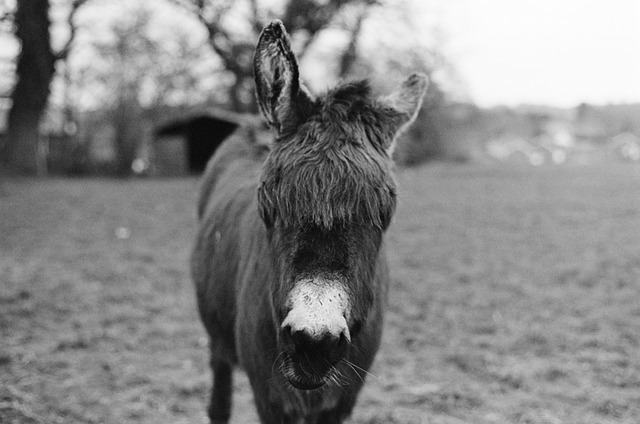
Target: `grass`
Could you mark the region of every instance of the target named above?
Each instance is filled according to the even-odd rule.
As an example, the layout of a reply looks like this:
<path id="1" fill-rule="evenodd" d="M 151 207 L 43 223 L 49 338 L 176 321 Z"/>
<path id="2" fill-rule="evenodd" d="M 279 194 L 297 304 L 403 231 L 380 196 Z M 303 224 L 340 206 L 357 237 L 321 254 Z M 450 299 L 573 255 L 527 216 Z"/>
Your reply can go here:
<path id="1" fill-rule="evenodd" d="M 535 169 L 436 165 L 398 172 L 402 201 L 387 239 L 393 279 L 383 345 L 351 422 L 356 424 L 559 423 L 640 423 L 640 168 L 636 166 L 539 168 Z M 194 204 L 197 181 L 185 180 L 12 180 L 0 182 L 0 423 L 204 423 L 209 383 L 205 334 L 198 321 L 187 264 L 195 229 Z M 257 422 L 247 381 L 241 373 L 236 374 L 233 423 Z"/>

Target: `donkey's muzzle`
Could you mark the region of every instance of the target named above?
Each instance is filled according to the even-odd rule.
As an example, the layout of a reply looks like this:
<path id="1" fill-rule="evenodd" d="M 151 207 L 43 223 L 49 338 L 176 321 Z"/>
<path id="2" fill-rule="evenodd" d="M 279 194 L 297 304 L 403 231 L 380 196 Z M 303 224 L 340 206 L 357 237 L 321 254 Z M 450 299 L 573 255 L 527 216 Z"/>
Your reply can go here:
<path id="1" fill-rule="evenodd" d="M 320 333 L 314 333 L 305 329 L 293 329 L 291 325 L 284 325 L 281 330 L 281 338 L 284 350 L 289 359 L 289 372 L 286 376 L 291 384 L 298 389 L 307 390 L 314 389 L 324 385 L 328 377 L 333 371 L 335 366 L 346 356 L 350 343 L 348 329 L 335 333 L 328 331 Z"/>
<path id="2" fill-rule="evenodd" d="M 351 341 L 347 318 L 350 314 L 350 297 L 343 283 L 337 278 L 325 278 L 319 277 L 298 280 L 289 294 L 287 301 L 288 311 L 280 327 L 280 342 L 287 359 L 284 374 L 294 387 L 305 389 L 317 388 L 335 376 L 335 365 L 345 357 Z"/>

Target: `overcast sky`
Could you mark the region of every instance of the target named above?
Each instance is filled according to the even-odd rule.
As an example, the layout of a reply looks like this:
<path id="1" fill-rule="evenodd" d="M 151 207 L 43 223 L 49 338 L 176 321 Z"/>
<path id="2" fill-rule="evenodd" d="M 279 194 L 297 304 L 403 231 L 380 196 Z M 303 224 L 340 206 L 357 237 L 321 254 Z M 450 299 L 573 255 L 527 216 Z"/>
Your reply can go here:
<path id="1" fill-rule="evenodd" d="M 441 11 L 443 28 L 448 38 L 447 50 L 469 92 L 471 99 L 483 106 L 526 103 L 574 106 L 582 102 L 597 103 L 640 102 L 640 0 L 442 0 Z"/>

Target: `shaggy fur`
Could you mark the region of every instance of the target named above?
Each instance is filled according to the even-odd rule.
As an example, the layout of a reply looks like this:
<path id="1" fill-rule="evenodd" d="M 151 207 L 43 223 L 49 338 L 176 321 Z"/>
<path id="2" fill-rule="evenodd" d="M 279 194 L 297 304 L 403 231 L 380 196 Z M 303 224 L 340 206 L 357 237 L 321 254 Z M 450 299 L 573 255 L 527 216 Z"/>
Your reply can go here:
<path id="1" fill-rule="evenodd" d="M 210 162 L 204 175 L 198 207 L 200 226 L 191 262 L 200 315 L 211 340 L 211 364 L 214 376 L 209 415 L 213 423 L 228 423 L 231 406 L 231 366 L 240 365 L 248 374 L 262 423 L 341 423 L 350 414 L 379 345 L 389 276 L 384 251 L 383 237 L 396 207 L 396 188 L 391 169 L 390 152 L 396 137 L 415 117 L 427 84 L 423 75 L 413 75 L 388 97 L 374 97 L 366 81 L 345 84 L 315 99 L 299 81 L 296 61 L 283 25 L 276 21 L 263 30 L 255 55 L 256 90 L 261 111 L 274 133 L 274 140 L 268 153 L 250 142 L 258 129 L 243 128 L 221 146 Z M 326 282 L 344 288 L 350 309 L 345 312 L 350 342 L 342 338 L 338 348 L 325 341 L 299 355 L 291 346 L 291 335 L 284 333 L 283 322 L 288 312 L 287 299 L 298 281 Z"/>
<path id="2" fill-rule="evenodd" d="M 395 208 L 396 186 L 391 174 L 390 161 L 385 152 L 384 141 L 392 138 L 385 120 L 384 110 L 377 108 L 366 80 L 341 86 L 315 102 L 313 112 L 306 117 L 306 122 L 290 132 L 281 134 L 265 164 L 260 187 L 258 192 L 262 216 L 268 224 L 277 222 L 283 226 L 314 225 L 328 229 L 333 227 L 335 223 L 365 222 L 379 229 L 387 228 Z"/>

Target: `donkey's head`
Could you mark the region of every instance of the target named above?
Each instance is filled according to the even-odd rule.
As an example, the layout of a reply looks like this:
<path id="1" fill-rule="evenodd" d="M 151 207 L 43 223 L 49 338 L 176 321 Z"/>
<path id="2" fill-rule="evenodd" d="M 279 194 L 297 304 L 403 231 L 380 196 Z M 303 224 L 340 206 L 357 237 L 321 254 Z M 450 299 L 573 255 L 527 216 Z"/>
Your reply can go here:
<path id="1" fill-rule="evenodd" d="M 277 274 L 271 290 L 274 323 L 277 327 L 282 371 L 292 385 L 301 389 L 318 388 L 335 377 L 336 366 L 347 357 L 352 342 L 378 312 L 374 310 L 385 290 L 375 277 L 381 270 L 379 255 L 383 234 L 390 223 L 396 204 L 396 188 L 391 169 L 391 154 L 396 137 L 414 120 L 426 89 L 426 76 L 419 74 L 412 75 L 389 96 L 374 98 L 366 81 L 344 84 L 315 99 L 300 82 L 297 62 L 282 22 L 275 21 L 263 29 L 254 58 L 256 91 L 261 111 L 275 134 L 275 140 L 263 168 L 258 193 L 259 211 L 267 229 L 271 259 Z"/>

